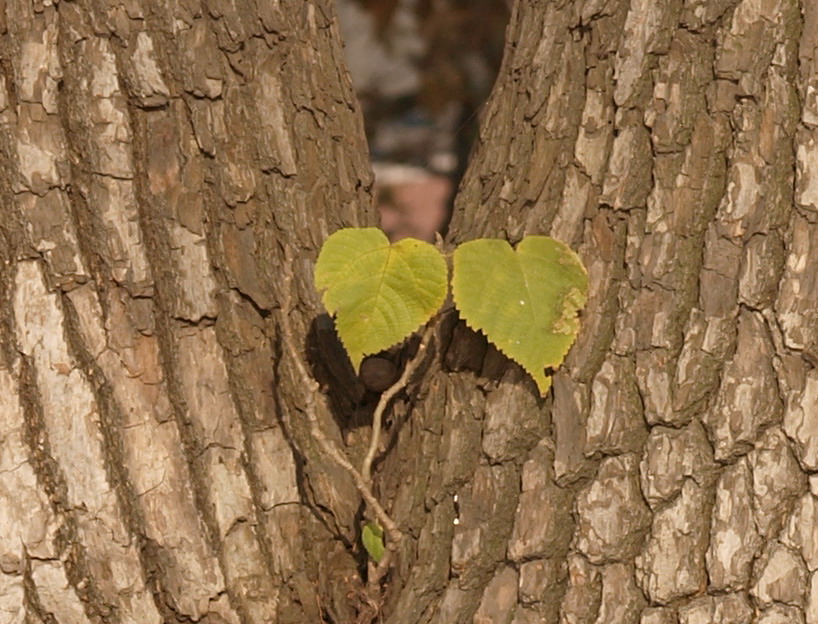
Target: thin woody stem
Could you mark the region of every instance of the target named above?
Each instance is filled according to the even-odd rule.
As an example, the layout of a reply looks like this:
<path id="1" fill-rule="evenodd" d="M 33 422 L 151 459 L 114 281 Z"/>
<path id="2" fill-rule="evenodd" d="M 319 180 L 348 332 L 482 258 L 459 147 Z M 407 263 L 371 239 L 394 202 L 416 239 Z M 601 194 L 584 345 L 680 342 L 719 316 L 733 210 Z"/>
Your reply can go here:
<path id="1" fill-rule="evenodd" d="M 388 405 L 395 395 L 407 385 L 411 376 L 417 369 L 423 360 L 434 333 L 434 326 L 430 323 L 425 330 L 415 355 L 406 365 L 399 379 L 382 394 L 373 414 L 373 418 L 369 449 L 362 463 L 360 474 L 368 486 L 371 484 L 371 468 L 379 447 L 383 416 Z M 392 542 L 390 533 L 390 541 L 387 545 L 388 549 L 378 563 L 370 562 L 367 584 L 374 591 L 386 575 L 391 565 L 393 555 L 397 548 Z"/>
<path id="2" fill-rule="evenodd" d="M 385 577 L 388 572 L 392 562 L 392 557 L 397 548 L 388 548 L 384 553 L 380 561 L 376 564 L 370 560 L 368 570 L 367 585 L 374 593 L 380 585 L 381 580 Z M 391 546 L 391 543 L 386 546 Z"/>
<path id="3" fill-rule="evenodd" d="M 368 451 L 362 463 L 360 473 L 366 484 L 371 484 L 371 468 L 378 451 L 382 426 L 383 415 L 389 403 L 408 383 L 411 376 L 421 363 L 425 355 L 434 332 L 434 327 L 431 322 L 426 328 L 415 356 L 407 363 L 402 374 L 397 381 L 382 394 L 373 414 L 370 441 Z"/>
<path id="4" fill-rule="evenodd" d="M 349 473 L 357 489 L 388 535 L 390 542 L 389 549 L 396 549 L 402 538 L 402 532 L 383 507 L 373 493 L 368 479 L 364 479 L 360 472 L 352 465 L 345 453 L 330 440 L 321 429 L 317 415 L 316 397 L 320 396 L 320 389 L 318 384 L 307 371 L 294 342 L 290 318 L 293 308 L 291 303 L 290 290 L 293 276 L 290 268 L 292 265 L 289 250 L 285 251 L 286 267 L 282 294 L 280 323 L 283 343 L 305 386 L 305 411 L 310 427 L 311 434 L 328 456 Z"/>

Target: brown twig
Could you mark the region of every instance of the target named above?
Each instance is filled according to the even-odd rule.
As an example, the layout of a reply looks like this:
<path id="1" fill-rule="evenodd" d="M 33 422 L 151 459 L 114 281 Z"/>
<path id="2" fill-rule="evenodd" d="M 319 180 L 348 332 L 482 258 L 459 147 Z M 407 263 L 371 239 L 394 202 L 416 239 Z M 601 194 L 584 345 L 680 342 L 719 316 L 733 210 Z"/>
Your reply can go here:
<path id="1" fill-rule="evenodd" d="M 293 263 L 288 248 L 285 252 L 284 284 L 282 288 L 280 324 L 283 344 L 305 386 L 305 410 L 311 433 L 326 455 L 348 472 L 360 494 L 383 527 L 389 538 L 388 548 L 395 551 L 402 538 L 402 532 L 383 507 L 373 493 L 369 481 L 352 464 L 341 449 L 336 446 L 324 433 L 319 424 L 316 405 L 317 397 L 321 396 L 319 385 L 308 372 L 294 343 L 290 317 L 293 309 L 291 301 L 292 267 Z"/>
<path id="2" fill-rule="evenodd" d="M 376 564 L 371 561 L 368 569 L 367 584 L 371 591 L 376 590 L 380 585 L 381 581 L 386 575 L 392 564 L 392 560 L 397 548 L 387 548 L 380 561 Z"/>
<path id="3" fill-rule="evenodd" d="M 389 403 L 394 397 L 399 392 L 407 385 L 411 376 L 421 363 L 434 333 L 434 326 L 431 322 L 427 327 L 423 335 L 417 351 L 413 358 L 405 365 L 404 370 L 399 379 L 382 394 L 373 414 L 369 448 L 361 466 L 360 473 L 362 477 L 367 484 L 371 483 L 371 468 L 379 447 L 383 415 Z"/>

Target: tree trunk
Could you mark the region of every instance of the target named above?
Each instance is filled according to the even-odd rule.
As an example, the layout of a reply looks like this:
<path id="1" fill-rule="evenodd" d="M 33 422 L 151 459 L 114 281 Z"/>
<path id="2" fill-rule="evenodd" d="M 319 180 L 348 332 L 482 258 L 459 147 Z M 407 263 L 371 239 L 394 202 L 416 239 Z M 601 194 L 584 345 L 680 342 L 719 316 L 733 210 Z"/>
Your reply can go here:
<path id="1" fill-rule="evenodd" d="M 0 191 L 6 207 L 0 236 L 0 622 L 294 622 L 664 624 L 818 622 L 818 348 L 818 5 L 791 0 L 517 1 L 511 18 L 506 54 L 458 200 L 448 242 L 548 233 L 577 247 L 590 272 L 591 294 L 580 335 L 547 400 L 539 400 L 533 381 L 448 312 L 437 322 L 432 358 L 393 407 L 375 477 L 378 495 L 406 535 L 381 592 L 366 586 L 366 559 L 358 537 L 365 509 L 349 475 L 319 449 L 305 417 L 307 388 L 283 345 L 293 340 L 321 390 L 317 413 L 323 432 L 356 460 L 363 452 L 375 395 L 355 379 L 311 284 L 312 265 L 323 239 L 338 227 L 372 224 L 371 179 L 359 114 L 347 79 L 331 0 L 125 2 L 0 0 Z M 404 362 L 415 341 L 389 355 Z M 294 335 L 281 336 L 282 312 Z"/>
<path id="2" fill-rule="evenodd" d="M 277 300 L 285 246 L 293 253 L 299 313 L 292 318 L 300 345 L 319 309 L 310 269 L 320 243 L 336 228 L 372 221 L 370 164 L 330 2 L 107 2 L 103 0 L 59 3 L 12 0 L 0 3 L 3 72 L 0 93 L 3 202 L 1 280 L 0 453 L 0 622 L 318 622 L 330 609 L 346 619 L 347 590 L 334 575 L 356 575 L 355 563 L 346 546 L 355 539 L 357 499 L 346 474 L 314 452 L 296 413 L 301 390 L 278 376 Z"/>

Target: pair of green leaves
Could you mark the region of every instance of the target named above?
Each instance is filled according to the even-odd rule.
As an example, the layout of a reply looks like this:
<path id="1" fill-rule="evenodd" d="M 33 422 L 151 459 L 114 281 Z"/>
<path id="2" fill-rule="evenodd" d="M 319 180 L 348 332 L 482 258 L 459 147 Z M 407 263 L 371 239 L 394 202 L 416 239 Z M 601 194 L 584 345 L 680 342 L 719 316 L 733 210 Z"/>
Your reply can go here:
<path id="1" fill-rule="evenodd" d="M 587 301 L 588 275 L 577 255 L 564 243 L 546 236 L 531 236 L 523 239 L 515 250 L 504 240 L 480 239 L 461 244 L 454 250 L 452 288 L 455 306 L 469 327 L 482 332 L 504 354 L 521 365 L 534 379 L 541 394 L 546 394 L 551 383 L 544 370 L 559 366 L 574 341 L 579 328 L 577 314 Z M 448 269 L 445 259 L 433 245 L 408 237 L 392 245 L 378 228 L 347 228 L 335 232 L 324 243 L 315 268 L 315 282 L 328 312 L 336 316 L 336 329 L 356 371 L 364 356 L 379 352 L 405 339 L 435 315 L 443 304 L 448 290 Z"/>

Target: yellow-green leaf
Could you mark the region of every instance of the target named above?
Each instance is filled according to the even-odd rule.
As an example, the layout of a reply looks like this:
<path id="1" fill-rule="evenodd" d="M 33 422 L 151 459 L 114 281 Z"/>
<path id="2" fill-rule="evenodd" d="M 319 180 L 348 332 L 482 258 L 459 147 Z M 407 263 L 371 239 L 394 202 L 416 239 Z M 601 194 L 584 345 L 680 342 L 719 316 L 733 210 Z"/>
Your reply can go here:
<path id="1" fill-rule="evenodd" d="M 329 313 L 335 315 L 336 329 L 356 372 L 364 356 L 382 351 L 403 340 L 431 318 L 444 303 L 448 285 L 448 270 L 442 255 L 430 244 L 409 237 L 391 245 L 382 231 L 376 228 L 346 228 L 333 233 L 324 243 L 315 267 L 315 283 L 318 290 L 323 292 L 322 300 Z"/>
<path id="2" fill-rule="evenodd" d="M 465 322 L 473 329 L 482 331 L 493 344 L 508 357 L 517 362 L 533 377 L 542 396 L 550 389 L 551 379 L 545 375 L 545 368 L 555 368 L 562 363 L 579 330 L 578 311 L 584 307 L 587 298 L 588 282 L 587 274 L 578 256 L 564 243 L 546 236 L 531 236 L 523 239 L 515 250 L 504 240 L 481 239 L 461 244 L 454 252 L 452 287 L 455 304 Z"/>
<path id="3" fill-rule="evenodd" d="M 383 538 L 384 534 L 382 528 L 377 524 L 373 522 L 367 522 L 363 528 L 362 533 L 362 542 L 368 554 L 376 563 L 380 562 L 385 551 L 385 547 Z"/>

